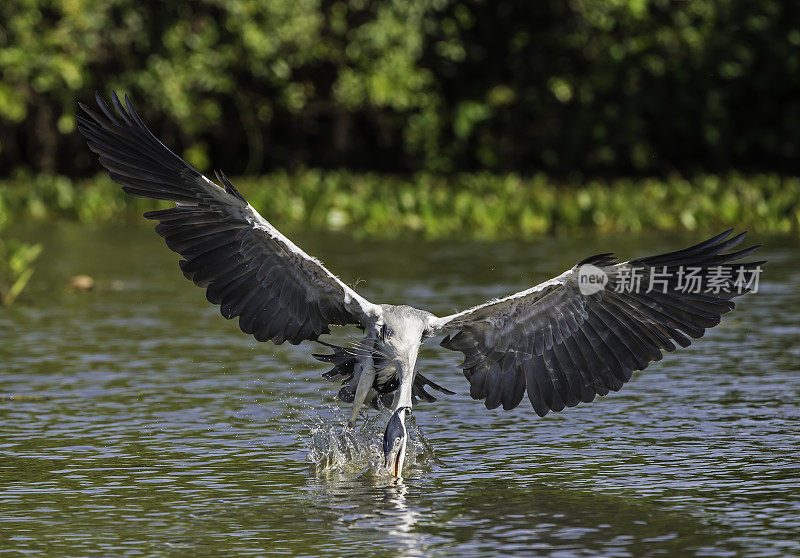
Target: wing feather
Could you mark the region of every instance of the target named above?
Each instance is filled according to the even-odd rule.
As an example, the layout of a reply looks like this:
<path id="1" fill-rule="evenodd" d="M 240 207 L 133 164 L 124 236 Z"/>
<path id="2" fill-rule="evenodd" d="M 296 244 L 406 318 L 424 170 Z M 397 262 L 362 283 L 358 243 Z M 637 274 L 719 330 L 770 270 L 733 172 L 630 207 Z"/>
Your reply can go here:
<path id="1" fill-rule="evenodd" d="M 130 195 L 174 202 L 177 207 L 144 213 L 146 218 L 158 221 L 155 230 L 165 241 L 168 247 L 182 256 L 181 269 L 187 278 L 206 290 L 207 300 L 220 306 L 221 315 L 229 319 L 239 316 L 239 325 L 243 332 L 253 334 L 260 340 L 297 343 L 329 332 L 329 325 L 359 324 L 363 328 L 380 315 L 380 307 L 367 301 L 279 232 L 253 208 L 222 173 L 215 174 L 220 184 L 214 183 L 162 144 L 143 123 L 126 95 L 124 103 L 113 93 L 112 108 L 98 95 L 96 99 L 99 111 L 80 105 L 86 115 L 77 117 L 78 128 L 111 176 Z"/>
<path id="2" fill-rule="evenodd" d="M 474 399 L 485 399 L 486 408 L 496 408 L 501 402 L 506 410 L 518 405 L 525 390 L 535 412 L 541 416 L 618 390 L 631 378 L 634 371 L 642 370 L 679 346 L 685 347 L 720 322 L 721 316 L 734 308 L 733 297 L 749 292 L 734 285 L 735 270 L 753 270 L 764 262 L 732 263 L 753 253 L 759 245 L 726 253 L 743 242 L 746 232 L 731 236 L 730 230 L 688 248 L 620 263 L 610 254 L 593 255 L 561 275 L 533 288 L 442 318 L 432 320 L 433 329 L 451 331 L 441 345 L 466 355 L 461 367 L 471 386 L 470 393 Z M 694 267 L 704 285 L 715 272 L 725 278 L 717 291 L 692 292 L 681 288 L 679 270 Z M 579 286 L 579 269 L 585 263 L 601 268 L 608 278 L 608 284 L 598 292 L 583 295 Z M 626 274 L 640 274 L 642 288 L 622 289 Z M 651 288 L 656 277 L 660 280 L 661 289 Z"/>

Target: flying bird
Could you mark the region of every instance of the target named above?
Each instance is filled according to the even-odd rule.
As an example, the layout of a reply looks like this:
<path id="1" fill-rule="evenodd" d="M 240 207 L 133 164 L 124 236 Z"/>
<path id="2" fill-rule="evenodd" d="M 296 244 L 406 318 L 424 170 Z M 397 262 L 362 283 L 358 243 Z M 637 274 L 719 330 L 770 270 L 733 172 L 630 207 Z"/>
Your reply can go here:
<path id="1" fill-rule="evenodd" d="M 85 115 L 77 117 L 79 130 L 112 178 L 130 195 L 174 202 L 174 207 L 145 213 L 143 217 L 159 222 L 154 229 L 181 258 L 179 265 L 185 277 L 206 291 L 206 297 L 228 319 L 239 317 L 239 328 L 259 341 L 296 344 L 314 340 L 333 352 L 312 355 L 334 366 L 323 377 L 343 382 L 338 398 L 352 405 L 349 422 L 352 426 L 363 406 L 388 407 L 391 413 L 383 439 L 384 464 L 390 475 L 402 476 L 407 440 L 406 420 L 415 401 L 436 401 L 428 389 L 447 394 L 454 394 L 416 371 L 419 348 L 426 339 L 443 334 L 442 347 L 463 353 L 462 371 L 470 385 L 470 397 L 484 401 L 487 408 L 515 409 L 526 395 L 539 417 L 620 389 L 634 374 L 678 347 L 685 347 L 720 322 L 721 316 L 734 308 L 733 297 L 749 292 L 763 262 L 738 262 L 760 246 L 733 251 L 747 233 L 731 236 L 732 229 L 683 250 L 621 262 L 611 253 L 591 256 L 558 276 L 526 290 L 443 317 L 406 305 L 376 304 L 364 298 L 267 222 L 220 171 L 213 182 L 166 147 L 146 128 L 126 94 L 123 102 L 113 93 L 113 111 L 98 94 L 96 110 L 80 104 Z M 334 326 L 359 326 L 365 336 L 348 348 L 319 340 Z"/>

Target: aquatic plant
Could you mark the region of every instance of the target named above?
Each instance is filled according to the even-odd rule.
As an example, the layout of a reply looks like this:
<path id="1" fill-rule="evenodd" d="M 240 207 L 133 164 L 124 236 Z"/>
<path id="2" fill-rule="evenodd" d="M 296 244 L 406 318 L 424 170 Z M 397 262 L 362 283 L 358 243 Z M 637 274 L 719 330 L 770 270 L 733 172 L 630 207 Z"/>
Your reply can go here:
<path id="1" fill-rule="evenodd" d="M 278 171 L 268 175 L 239 177 L 232 180 L 249 201 L 278 227 L 345 231 L 351 234 L 388 237 L 411 233 L 433 238 L 457 236 L 477 238 L 506 238 L 589 230 L 610 231 L 673 230 L 713 231 L 735 225 L 760 233 L 800 233 L 800 178 L 773 174 L 743 175 L 735 173 L 689 177 L 654 178 L 584 179 L 556 180 L 541 173 L 528 177 L 515 174 L 461 173 L 446 175 L 423 173 L 405 176 L 335 170 L 307 169 L 293 172 Z M 75 181 L 61 176 L 19 174 L 12 180 L 0 181 L 0 221 L 64 218 L 90 223 L 124 220 L 140 221 L 141 212 L 164 206 L 158 202 L 129 197 L 105 176 Z"/>
<path id="2" fill-rule="evenodd" d="M 15 302 L 28 284 L 34 271 L 33 264 L 42 251 L 42 246 L 38 244 L 30 244 L 11 239 L 7 240 L 0 236 L 0 305 L 8 306 Z"/>

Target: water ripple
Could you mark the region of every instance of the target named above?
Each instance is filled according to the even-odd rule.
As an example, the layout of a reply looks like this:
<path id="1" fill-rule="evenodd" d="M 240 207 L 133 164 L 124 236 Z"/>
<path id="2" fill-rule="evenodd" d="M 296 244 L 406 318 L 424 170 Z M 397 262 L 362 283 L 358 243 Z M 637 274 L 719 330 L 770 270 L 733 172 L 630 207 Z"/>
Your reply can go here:
<path id="1" fill-rule="evenodd" d="M 794 309 L 800 307 L 800 276 L 793 267 L 799 253 L 791 239 L 765 239 L 771 264 L 761 292 L 748 298 L 708 336 L 635 377 L 621 392 L 540 420 L 524 405 L 512 412 L 488 411 L 470 398 L 455 355 L 433 344 L 423 350 L 418 364 L 433 380 L 459 392 L 414 409 L 406 479 L 398 482 L 381 473 L 379 441 L 388 416 L 369 413 L 352 429 L 344 428 L 346 410 L 334 399 L 337 387 L 319 378 L 325 368 L 309 357 L 311 347 L 271 347 L 242 335 L 177 274 L 174 259 L 145 228 L 48 233 L 48 250 L 64 257 L 43 262 L 32 288 L 36 303 L 0 314 L 0 422 L 0 529 L 5 535 L 0 550 L 74 555 L 273 554 L 328 556 L 478 556 L 502 554 L 637 556 L 783 556 L 800 554 L 800 371 L 800 322 Z M 531 284 L 592 253 L 605 251 L 607 239 L 543 239 L 540 243 L 434 244 L 421 251 L 416 242 L 343 244 L 334 236 L 301 242 L 345 277 L 371 277 L 361 290 L 371 299 L 413 303 L 442 313 Z M 103 283 L 123 280 L 126 290 L 67 295 L 60 287 L 71 274 L 88 273 Z M 649 251 L 662 241 L 645 236 L 616 240 L 633 254 Z M 95 257 L 70 257 L 79 248 Z"/>

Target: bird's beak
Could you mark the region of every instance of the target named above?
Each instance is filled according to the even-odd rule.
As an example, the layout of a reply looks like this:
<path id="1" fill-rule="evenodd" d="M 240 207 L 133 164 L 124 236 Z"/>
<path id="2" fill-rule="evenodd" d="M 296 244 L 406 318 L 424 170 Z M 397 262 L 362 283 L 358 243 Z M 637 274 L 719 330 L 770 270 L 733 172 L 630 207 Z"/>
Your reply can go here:
<path id="1" fill-rule="evenodd" d="M 384 436 L 383 445 L 386 471 L 393 476 L 398 478 L 402 476 L 402 470 L 406 451 L 407 437 L 407 431 L 405 425 L 405 417 L 408 407 L 400 407 L 392 416 L 388 422 Z"/>

